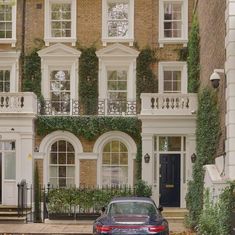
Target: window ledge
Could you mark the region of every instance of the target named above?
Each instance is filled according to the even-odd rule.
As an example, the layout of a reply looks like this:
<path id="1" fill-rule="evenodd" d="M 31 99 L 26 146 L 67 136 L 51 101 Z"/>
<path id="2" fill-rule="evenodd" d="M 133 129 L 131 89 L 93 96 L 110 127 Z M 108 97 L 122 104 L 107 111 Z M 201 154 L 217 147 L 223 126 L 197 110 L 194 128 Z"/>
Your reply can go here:
<path id="1" fill-rule="evenodd" d="M 103 46 L 107 46 L 107 43 L 119 43 L 117 42 L 124 43 L 129 43 L 129 46 L 133 46 L 134 40 L 134 38 L 103 38 L 102 41 Z"/>
<path id="2" fill-rule="evenodd" d="M 3 40 L 1 37 L 0 42 L 0 44 L 11 44 L 12 47 L 15 47 L 16 45 L 16 39 L 9 38 L 9 39 L 4 38 Z"/>
<path id="3" fill-rule="evenodd" d="M 159 41 L 158 41 L 160 45 L 160 47 L 164 47 L 164 44 L 183 44 L 184 47 L 187 47 L 188 39 L 180 38 L 174 38 L 170 39 L 168 38 L 166 39 L 159 39 Z"/>
<path id="4" fill-rule="evenodd" d="M 52 43 L 60 43 L 58 42 L 63 43 L 61 42 L 68 43 L 72 43 L 72 46 L 76 46 L 76 38 L 44 38 L 45 44 L 47 46 L 49 46 L 51 42 Z"/>

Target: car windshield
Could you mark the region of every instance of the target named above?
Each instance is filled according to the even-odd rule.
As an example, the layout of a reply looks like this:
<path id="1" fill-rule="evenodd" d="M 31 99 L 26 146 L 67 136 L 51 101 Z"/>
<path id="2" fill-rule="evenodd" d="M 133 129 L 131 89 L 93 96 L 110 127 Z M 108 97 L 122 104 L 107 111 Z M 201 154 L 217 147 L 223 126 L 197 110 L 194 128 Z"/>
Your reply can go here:
<path id="1" fill-rule="evenodd" d="M 118 201 L 110 204 L 108 211 L 108 213 L 112 215 L 131 214 L 135 214 L 146 215 L 151 216 L 149 215 L 154 215 L 158 214 L 158 212 L 153 204 L 148 202 L 138 201 L 130 201 L 126 202 Z"/>

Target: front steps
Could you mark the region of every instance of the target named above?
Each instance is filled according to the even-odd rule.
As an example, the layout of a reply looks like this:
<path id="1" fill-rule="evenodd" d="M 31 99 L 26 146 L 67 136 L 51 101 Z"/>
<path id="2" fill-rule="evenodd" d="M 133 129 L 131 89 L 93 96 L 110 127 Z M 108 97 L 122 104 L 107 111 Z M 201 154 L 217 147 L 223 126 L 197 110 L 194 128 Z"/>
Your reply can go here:
<path id="1" fill-rule="evenodd" d="M 12 206 L 6 205 L 8 206 L 2 205 L 0 205 L 0 224 L 13 223 L 26 223 L 26 216 L 28 212 L 26 214 L 26 211 L 23 212 L 23 215 L 19 216 L 18 215 L 18 211 L 17 206 Z"/>

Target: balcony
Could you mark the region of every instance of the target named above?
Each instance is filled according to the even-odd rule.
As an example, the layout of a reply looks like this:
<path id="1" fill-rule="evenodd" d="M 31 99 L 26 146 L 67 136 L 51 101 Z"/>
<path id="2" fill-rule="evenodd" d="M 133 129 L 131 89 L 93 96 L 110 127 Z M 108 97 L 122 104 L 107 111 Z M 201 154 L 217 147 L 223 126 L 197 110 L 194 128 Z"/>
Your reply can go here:
<path id="1" fill-rule="evenodd" d="M 36 114 L 37 112 L 37 99 L 35 94 L 30 92 L 23 92 L 11 93 L 8 92 L 4 93 L 0 93 L 0 114 Z"/>
<path id="2" fill-rule="evenodd" d="M 99 100 L 97 105 L 93 104 L 89 105 L 89 109 L 85 108 L 83 104 L 82 104 L 77 100 L 60 101 L 44 100 L 42 102 L 38 102 L 38 114 L 40 115 L 55 116 L 69 116 L 67 115 L 73 116 L 88 115 L 111 116 L 135 116 L 136 114 L 136 101 L 116 100 L 111 100 L 105 99 L 103 100 Z"/>
<path id="3" fill-rule="evenodd" d="M 189 93 L 191 94 L 168 94 L 148 93 L 142 93 L 141 96 L 141 115 L 191 115 L 196 113 L 197 109 L 197 94 Z"/>

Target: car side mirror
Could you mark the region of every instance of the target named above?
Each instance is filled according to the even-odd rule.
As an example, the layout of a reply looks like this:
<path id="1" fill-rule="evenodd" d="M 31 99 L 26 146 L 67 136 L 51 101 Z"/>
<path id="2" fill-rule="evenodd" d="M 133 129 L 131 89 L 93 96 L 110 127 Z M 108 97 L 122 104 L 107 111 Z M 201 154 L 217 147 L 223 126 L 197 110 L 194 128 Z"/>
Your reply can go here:
<path id="1" fill-rule="evenodd" d="M 160 205 L 159 205 L 158 209 L 161 213 L 163 211 L 163 207 Z"/>

